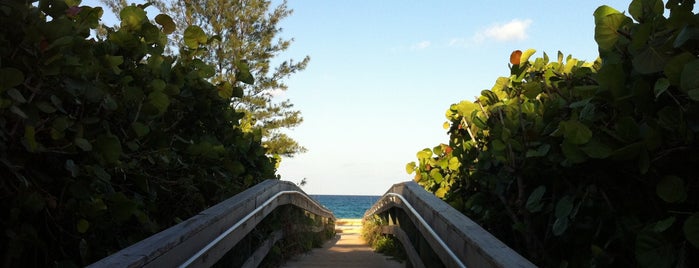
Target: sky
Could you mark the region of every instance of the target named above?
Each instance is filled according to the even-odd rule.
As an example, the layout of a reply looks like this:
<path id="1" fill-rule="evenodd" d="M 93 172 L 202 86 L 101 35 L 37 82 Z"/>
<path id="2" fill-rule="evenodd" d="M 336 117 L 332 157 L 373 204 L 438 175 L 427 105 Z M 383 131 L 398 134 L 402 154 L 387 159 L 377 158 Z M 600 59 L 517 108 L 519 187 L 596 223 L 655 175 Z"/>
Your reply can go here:
<path id="1" fill-rule="evenodd" d="M 605 1 L 589 0 L 545 1 L 537 0 L 497 1 L 331 0 L 288 0 L 288 6 L 294 13 L 281 22 L 281 38 L 294 40 L 290 48 L 277 56 L 276 61 L 291 59 L 299 60 L 308 55 L 311 59 L 308 68 L 284 80 L 289 89 L 276 95 L 277 100 L 289 99 L 302 114 L 304 121 L 300 126 L 285 132 L 309 150 L 293 158 L 284 158 L 278 170 L 283 180 L 298 182 L 305 178 L 307 183 L 302 189 L 310 194 L 359 195 L 382 195 L 393 184 L 411 180 L 413 176 L 406 173 L 405 166 L 408 162 L 417 161 L 416 152 L 448 142 L 448 136 L 442 125 L 446 121 L 445 113 L 451 104 L 475 99 L 483 89 L 490 89 L 499 76 L 509 76 L 508 61 L 513 50 L 537 49 L 533 58 L 542 56 L 544 51 L 555 59 L 558 50 L 581 60 L 594 61 L 598 56 L 594 37 L 593 10 L 602 5 L 608 5 L 620 11 L 627 11 L 630 1 L 609 0 Z M 95 0 L 82 3 L 95 6 Z M 282 1 L 272 0 L 274 7 Z M 115 20 L 106 15 L 103 20 Z"/>
<path id="2" fill-rule="evenodd" d="M 307 69 L 286 79 L 288 90 L 277 98 L 288 98 L 302 114 L 305 122 L 287 133 L 308 149 L 307 153 L 283 160 L 278 171 L 282 179 L 297 182 L 306 177 L 307 183 L 302 189 L 311 194 L 382 195 L 391 185 L 413 179 L 404 169 L 408 162 L 417 161 L 416 154 L 419 150 L 448 142 L 448 136 L 442 125 L 446 121 L 445 113 L 451 104 L 475 99 L 483 89 L 490 89 L 498 77 L 509 75 L 508 63 L 511 51 L 532 48 L 538 50 L 534 57 L 541 57 L 544 51 L 554 58 L 558 51 L 582 60 L 594 61 L 598 55 L 594 35 L 593 10 L 602 5 L 608 5 L 620 11 L 626 11 L 630 1 L 394 1 L 288 0 L 288 7 L 294 10 L 292 15 L 280 23 L 283 38 L 294 38 L 294 43 L 278 59 L 301 59 L 308 54 L 312 58 Z"/>

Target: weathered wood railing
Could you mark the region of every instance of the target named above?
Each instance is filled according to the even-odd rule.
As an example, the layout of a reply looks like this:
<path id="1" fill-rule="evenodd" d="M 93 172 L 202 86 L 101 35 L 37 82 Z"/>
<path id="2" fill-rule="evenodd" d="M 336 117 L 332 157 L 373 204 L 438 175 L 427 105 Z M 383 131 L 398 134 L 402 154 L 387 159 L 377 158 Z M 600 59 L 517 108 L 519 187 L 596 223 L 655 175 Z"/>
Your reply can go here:
<path id="1" fill-rule="evenodd" d="M 292 183 L 276 180 L 267 180 L 198 214 L 191 218 L 124 249 L 87 267 L 210 267 L 228 252 L 265 218 L 277 208 L 284 205 L 291 205 L 301 209 L 314 218 L 319 225 L 275 231 L 264 241 L 256 251 L 248 256 L 242 267 L 256 267 L 267 254 L 274 243 L 283 238 L 289 230 L 300 230 L 317 232 L 322 231 L 334 231 L 335 218 L 333 213 L 312 199 Z"/>
<path id="2" fill-rule="evenodd" d="M 393 185 L 364 215 L 364 220 L 371 220 L 377 214 L 387 225 L 382 227 L 382 233 L 391 234 L 401 241 L 405 249 L 412 267 L 537 267 L 507 246 L 477 224 L 414 182 L 410 181 Z"/>

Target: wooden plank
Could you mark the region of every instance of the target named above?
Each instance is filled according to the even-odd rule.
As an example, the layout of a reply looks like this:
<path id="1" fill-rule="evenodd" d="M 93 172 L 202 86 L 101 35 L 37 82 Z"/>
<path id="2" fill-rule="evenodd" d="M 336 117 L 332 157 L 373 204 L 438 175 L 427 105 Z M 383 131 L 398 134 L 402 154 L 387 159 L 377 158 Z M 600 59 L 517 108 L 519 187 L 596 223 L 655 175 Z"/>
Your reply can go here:
<path id="1" fill-rule="evenodd" d="M 397 238 L 401 243 L 409 260 L 412 267 L 417 268 L 425 268 L 424 264 L 418 253 L 412 244 L 409 238 L 405 232 L 398 226 L 382 226 L 381 232 L 385 234 L 390 234 Z"/>
<path id="2" fill-rule="evenodd" d="M 333 213 L 320 208 L 320 204 L 313 202 L 292 201 L 298 199 L 306 199 L 305 194 L 293 183 L 276 180 L 267 180 L 210 208 L 187 220 L 141 241 L 101 260 L 87 267 L 170 267 L 179 266 L 193 255 L 256 209 L 263 205 L 269 198 L 283 191 L 299 191 L 302 195 L 294 194 L 282 195 L 280 199 L 273 201 L 271 205 L 258 212 L 233 232 L 224 238 L 227 242 L 212 247 L 212 252 L 208 252 L 196 261 L 199 265 L 208 266 L 214 263 L 250 231 L 266 216 L 278 206 L 295 202 L 303 205 L 302 209 L 312 210 L 334 221 L 335 219 Z"/>
<path id="3" fill-rule="evenodd" d="M 472 267 L 536 267 L 536 266 L 503 243 L 470 219 L 418 185 L 414 182 L 410 181 L 394 185 L 386 192 L 398 194 L 404 197 L 420 215 L 454 254 L 467 266 Z M 401 202 L 392 202 L 386 203 L 387 198 L 381 198 L 369 211 L 376 211 L 382 213 L 393 207 L 403 209 L 428 243 L 447 266 L 455 265 L 446 250 L 440 246 L 438 241 L 430 236 L 427 227 L 419 223 L 418 217 L 407 211 L 406 205 Z M 367 213 L 365 217 L 372 216 Z"/>

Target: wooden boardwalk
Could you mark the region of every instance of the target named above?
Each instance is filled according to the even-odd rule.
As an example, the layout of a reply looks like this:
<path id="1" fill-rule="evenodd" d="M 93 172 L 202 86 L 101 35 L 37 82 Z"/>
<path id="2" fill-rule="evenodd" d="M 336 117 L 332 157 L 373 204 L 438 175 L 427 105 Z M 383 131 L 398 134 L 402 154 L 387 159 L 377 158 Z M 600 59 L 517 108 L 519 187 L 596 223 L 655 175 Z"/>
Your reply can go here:
<path id="1" fill-rule="evenodd" d="M 304 267 L 331 267 L 335 268 L 352 267 L 389 267 L 405 267 L 405 263 L 400 263 L 391 259 L 387 256 L 375 252 L 365 243 L 361 237 L 361 219 L 337 219 L 336 224 L 337 234 L 335 238 L 325 243 L 323 247 L 315 249 L 306 254 L 298 256 L 287 262 L 283 267 L 291 268 Z"/>

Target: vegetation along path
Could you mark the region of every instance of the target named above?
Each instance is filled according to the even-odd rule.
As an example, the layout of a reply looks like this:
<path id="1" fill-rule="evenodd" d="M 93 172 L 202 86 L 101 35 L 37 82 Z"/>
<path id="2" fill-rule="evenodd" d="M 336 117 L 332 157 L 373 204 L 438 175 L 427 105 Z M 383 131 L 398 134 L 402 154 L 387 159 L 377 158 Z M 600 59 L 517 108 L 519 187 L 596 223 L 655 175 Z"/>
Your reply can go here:
<path id="1" fill-rule="evenodd" d="M 287 262 L 283 267 L 289 268 L 304 267 L 386 267 L 404 267 L 404 265 L 394 260 L 387 256 L 374 252 L 365 242 L 361 237 L 361 219 L 338 219 L 336 223 L 336 230 L 338 234 L 335 238 L 326 242 L 322 248 L 315 249 L 307 254 L 298 256 Z"/>

